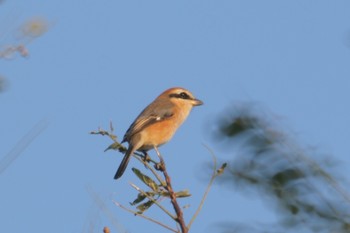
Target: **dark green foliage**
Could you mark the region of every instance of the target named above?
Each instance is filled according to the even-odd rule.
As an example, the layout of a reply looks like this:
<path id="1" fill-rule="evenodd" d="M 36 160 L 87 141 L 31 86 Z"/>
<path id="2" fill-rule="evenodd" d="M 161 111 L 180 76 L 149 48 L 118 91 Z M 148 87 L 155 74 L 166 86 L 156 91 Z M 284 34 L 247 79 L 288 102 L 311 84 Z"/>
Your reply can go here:
<path id="1" fill-rule="evenodd" d="M 135 168 L 132 168 L 132 170 L 135 174 L 140 180 L 154 191 L 157 192 L 159 188 L 159 187 L 153 179 L 152 179 L 148 176 L 144 174 L 139 170 Z"/>
<path id="2" fill-rule="evenodd" d="M 300 148 L 288 137 L 273 125 L 273 121 L 256 113 L 252 107 L 235 107 L 230 117 L 220 121 L 216 137 L 221 142 L 225 142 L 229 151 L 239 151 L 239 153 L 231 153 L 235 155 L 228 168 L 231 173 L 227 172 L 219 178 L 225 182 L 240 185 L 240 191 L 254 190 L 258 193 L 257 198 L 263 196 L 267 200 L 272 201 L 281 220 L 276 225 L 255 228 L 254 232 L 276 232 L 276 229 L 281 229 L 281 232 L 350 232 L 349 226 L 350 222 L 350 199 L 348 194 L 343 191 L 332 173 L 331 167 L 320 160 L 322 156 L 315 156 L 313 152 Z M 236 230 L 230 232 L 241 232 Z"/>

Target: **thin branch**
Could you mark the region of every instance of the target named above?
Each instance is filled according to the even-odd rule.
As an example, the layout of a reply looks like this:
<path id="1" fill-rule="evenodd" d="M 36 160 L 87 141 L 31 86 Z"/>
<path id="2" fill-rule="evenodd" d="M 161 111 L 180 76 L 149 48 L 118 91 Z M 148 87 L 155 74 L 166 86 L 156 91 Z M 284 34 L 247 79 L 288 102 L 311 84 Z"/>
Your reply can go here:
<path id="1" fill-rule="evenodd" d="M 142 163 L 149 169 L 150 169 L 153 174 L 161 184 L 162 186 L 166 186 L 166 185 L 165 181 L 161 178 L 152 166 L 150 166 L 148 162 L 141 158 L 137 156 L 133 156 Z"/>
<path id="2" fill-rule="evenodd" d="M 125 154 L 125 153 L 127 150 L 127 148 L 120 143 L 117 139 L 117 135 L 113 134 L 114 129 L 112 124 L 110 121 L 110 131 L 103 130 L 103 129 L 99 127 L 96 131 L 90 131 L 89 133 L 93 135 L 97 135 L 108 136 L 114 143 L 109 146 L 105 151 L 110 150 L 110 149 L 117 150 L 120 152 Z M 143 158 L 144 156 L 142 153 L 134 152 L 133 157 L 138 158 L 136 157 Z M 156 164 L 158 163 L 150 158 L 149 158 L 148 162 L 153 162 L 151 163 Z"/>
<path id="3" fill-rule="evenodd" d="M 139 192 L 143 194 L 145 196 L 151 201 L 155 204 L 168 215 L 173 219 L 176 220 L 176 217 L 172 214 L 160 204 L 155 199 L 149 195 L 144 191 L 138 187 L 134 184 L 129 182 L 130 185 Z"/>
<path id="4" fill-rule="evenodd" d="M 157 224 L 173 232 L 178 232 L 178 231 L 158 221 L 154 219 L 149 217 L 142 214 L 140 214 L 137 212 L 127 208 L 119 203 L 115 201 L 113 201 L 114 204 L 119 207 L 128 212 L 145 219 Z"/>
<path id="5" fill-rule="evenodd" d="M 183 217 L 183 213 L 177 201 L 176 194 L 173 190 L 171 182 L 171 179 L 167 172 L 163 158 L 160 153 L 156 146 L 154 146 L 154 148 L 160 160 L 161 165 L 162 167 L 162 171 L 164 175 L 167 184 L 165 187 L 169 193 L 170 199 L 176 213 L 177 217 L 175 220 L 177 221 L 180 226 L 181 230 L 182 233 L 186 233 L 188 232 L 188 228 L 187 228 Z"/>
<path id="6" fill-rule="evenodd" d="M 210 153 L 212 156 L 214 165 L 213 172 L 213 173 L 209 182 L 206 189 L 205 193 L 204 193 L 200 203 L 196 211 L 192 217 L 187 227 L 189 230 L 191 226 L 201 210 L 203 206 L 209 192 L 214 181 L 217 176 L 217 162 L 216 157 L 211 149 L 205 145 L 204 145 Z"/>
<path id="7" fill-rule="evenodd" d="M 15 147 L 6 155 L 0 160 L 0 174 L 6 170 L 6 168 L 10 166 L 12 162 L 18 158 L 21 154 L 33 141 L 36 137 L 37 137 L 47 128 L 48 124 L 47 120 L 43 119 L 44 120 L 39 121 L 31 130 L 18 141 Z"/>
<path id="8" fill-rule="evenodd" d="M 335 216 L 340 217 L 339 211 L 338 211 L 326 197 L 325 194 L 318 189 L 315 184 L 308 179 L 305 179 L 305 182 L 318 194 L 320 199 L 322 199 L 322 200 L 328 208 L 332 211 Z M 301 151 L 297 150 L 296 153 L 297 159 L 302 159 L 307 165 L 311 167 L 311 169 L 315 169 L 316 168 L 312 167 L 313 163 L 305 156 L 303 154 Z M 297 168 L 298 166 L 295 160 L 290 156 L 286 154 L 284 154 L 285 158 L 295 165 Z M 289 147 L 292 151 L 293 148 L 289 145 L 285 144 L 285 146 Z M 316 208 L 314 211 L 314 212 L 318 213 L 320 210 Z M 318 166 L 319 170 L 320 169 L 319 173 L 323 170 Z M 302 222 L 305 224 L 307 223 Z"/>
<path id="9" fill-rule="evenodd" d="M 86 186 L 86 190 L 91 197 L 94 201 L 97 206 L 108 218 L 116 229 L 118 229 L 119 232 L 126 232 L 126 231 L 122 224 L 119 223 L 117 219 L 116 220 L 112 212 L 107 206 L 104 202 L 99 196 L 93 189 L 91 186 Z"/>
<path id="10" fill-rule="evenodd" d="M 312 169 L 322 175 L 329 184 L 339 193 L 340 193 L 347 202 L 350 203 L 350 196 L 348 192 L 340 186 L 338 182 L 331 176 L 327 173 L 314 161 L 306 157 L 303 153 L 299 153 L 299 157 L 305 161 Z"/>

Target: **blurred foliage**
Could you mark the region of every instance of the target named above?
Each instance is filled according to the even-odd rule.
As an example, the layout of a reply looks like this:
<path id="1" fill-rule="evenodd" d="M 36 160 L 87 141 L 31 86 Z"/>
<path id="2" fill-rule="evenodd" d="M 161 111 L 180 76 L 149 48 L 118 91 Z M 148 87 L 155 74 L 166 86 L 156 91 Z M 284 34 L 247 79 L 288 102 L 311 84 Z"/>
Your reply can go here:
<path id="1" fill-rule="evenodd" d="M 18 54 L 23 57 L 29 57 L 29 52 L 27 47 L 33 40 L 47 32 L 49 25 L 48 21 L 44 18 L 38 17 L 34 17 L 23 22 L 18 26 L 14 26 L 8 29 L 0 27 L 0 59 L 12 59 Z M 7 21 L 12 20 L 3 17 L 2 20 Z M 10 23 L 6 26 L 11 25 Z M 15 30 L 13 29 L 18 28 Z"/>
<path id="2" fill-rule="evenodd" d="M 350 232 L 350 197 L 341 187 L 338 182 L 343 179 L 336 178 L 336 168 L 333 163 L 321 160 L 323 156 L 318 154 L 314 151 L 299 148 L 288 135 L 280 131 L 268 114 L 263 115 L 261 109 L 259 111 L 251 105 L 246 105 L 236 106 L 224 114 L 226 117 L 220 120 L 215 133 L 215 138 L 230 151 L 235 155 L 224 175 L 218 178 L 222 182 L 228 184 L 234 184 L 237 189 L 243 192 L 254 190 L 259 197 L 265 197 L 264 201 L 268 201 L 269 209 L 276 210 L 277 223 L 260 226 L 253 226 L 253 224 L 239 225 L 230 223 L 223 232 L 339 232 Z"/>
<path id="3" fill-rule="evenodd" d="M 28 39 L 36 38 L 42 35 L 47 32 L 48 28 L 48 23 L 46 19 L 39 17 L 35 17 L 25 22 L 20 28 L 20 36 L 24 38 L 30 38 Z"/>

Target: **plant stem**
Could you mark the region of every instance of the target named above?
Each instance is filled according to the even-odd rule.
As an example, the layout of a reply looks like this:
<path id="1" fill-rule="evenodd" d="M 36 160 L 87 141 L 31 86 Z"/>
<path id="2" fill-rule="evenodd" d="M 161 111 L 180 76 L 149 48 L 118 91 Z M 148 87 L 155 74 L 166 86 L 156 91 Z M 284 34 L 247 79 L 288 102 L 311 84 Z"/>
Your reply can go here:
<path id="1" fill-rule="evenodd" d="M 183 213 L 177 201 L 176 194 L 172 188 L 171 179 L 167 172 L 164 161 L 161 155 L 156 146 L 154 146 L 154 148 L 160 160 L 161 164 L 163 168 L 162 172 L 163 172 L 165 178 L 166 184 L 167 184 L 165 188 L 169 193 L 170 199 L 174 209 L 176 213 L 176 220 L 180 226 L 181 232 L 184 233 L 188 233 L 188 229 L 186 225 L 183 217 Z"/>
<path id="2" fill-rule="evenodd" d="M 217 161 L 215 156 L 213 152 L 209 147 L 205 146 L 208 150 L 212 156 L 214 165 L 213 169 L 213 173 L 205 191 L 205 193 L 204 193 L 200 203 L 195 213 L 191 219 L 187 227 L 188 227 L 189 230 L 191 226 L 201 210 L 203 206 L 209 192 L 215 179 L 217 176 Z"/>
<path id="3" fill-rule="evenodd" d="M 139 192 L 146 196 L 146 197 L 156 205 L 168 215 L 173 219 L 176 220 L 176 216 L 175 216 L 172 214 L 164 207 L 160 204 L 159 204 L 157 200 L 156 200 L 134 184 L 129 182 L 130 185 Z"/>
<path id="4" fill-rule="evenodd" d="M 142 214 L 137 213 L 137 212 L 127 208 L 119 203 L 115 201 L 113 201 L 115 205 L 116 205 L 124 210 L 133 214 L 136 216 L 142 217 L 143 218 L 147 220 L 157 224 L 171 231 L 176 233 L 177 231 L 174 229 L 154 219 L 149 217 Z"/>

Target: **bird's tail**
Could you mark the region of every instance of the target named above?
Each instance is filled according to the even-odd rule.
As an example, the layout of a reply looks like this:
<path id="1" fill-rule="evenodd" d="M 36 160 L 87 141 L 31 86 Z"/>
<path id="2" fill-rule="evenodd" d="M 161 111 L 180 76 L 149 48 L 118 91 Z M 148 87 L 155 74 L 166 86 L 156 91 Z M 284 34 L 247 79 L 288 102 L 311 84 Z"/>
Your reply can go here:
<path id="1" fill-rule="evenodd" d="M 118 169 L 114 177 L 114 179 L 116 179 L 120 178 L 123 174 L 128 164 L 131 157 L 131 156 L 134 152 L 133 146 L 129 145 L 129 147 L 125 154 L 123 159 L 120 164 Z"/>

